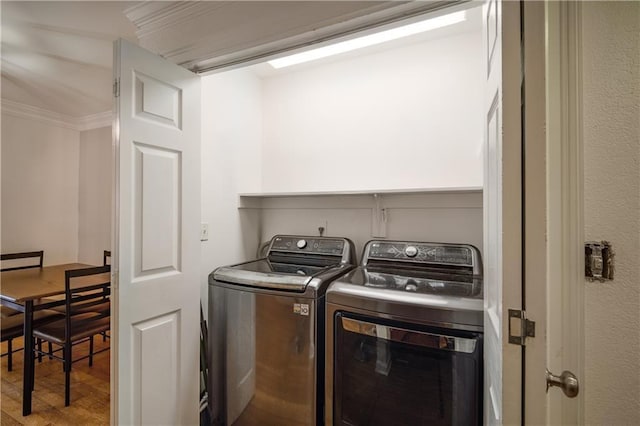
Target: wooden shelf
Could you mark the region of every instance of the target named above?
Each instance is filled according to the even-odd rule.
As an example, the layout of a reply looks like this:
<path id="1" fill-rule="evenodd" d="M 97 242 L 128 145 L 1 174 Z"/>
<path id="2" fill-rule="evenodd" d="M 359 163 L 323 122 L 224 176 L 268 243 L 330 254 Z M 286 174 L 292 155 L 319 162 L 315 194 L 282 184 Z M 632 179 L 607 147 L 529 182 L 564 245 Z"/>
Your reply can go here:
<path id="1" fill-rule="evenodd" d="M 442 188 L 418 188 L 396 189 L 366 190 L 327 191 L 299 192 L 270 192 L 248 193 L 239 193 L 240 198 L 275 198 L 298 197 L 333 196 L 339 196 L 378 195 L 400 195 L 419 194 L 436 193 L 440 194 L 453 193 L 482 193 L 482 187 L 446 187 Z"/>

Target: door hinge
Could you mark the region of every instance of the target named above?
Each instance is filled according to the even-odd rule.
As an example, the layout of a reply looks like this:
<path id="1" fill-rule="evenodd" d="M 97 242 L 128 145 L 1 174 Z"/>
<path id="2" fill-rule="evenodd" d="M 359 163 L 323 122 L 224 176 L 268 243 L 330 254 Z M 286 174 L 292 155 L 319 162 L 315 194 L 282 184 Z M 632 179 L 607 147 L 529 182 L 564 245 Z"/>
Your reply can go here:
<path id="1" fill-rule="evenodd" d="M 526 318 L 526 312 L 521 310 L 508 309 L 509 323 L 508 327 L 509 331 L 509 343 L 523 346 L 527 345 L 525 339 L 528 337 L 535 337 L 535 322 Z"/>
<path id="2" fill-rule="evenodd" d="M 115 79 L 113 85 L 113 93 L 116 98 L 120 96 L 120 83 L 119 79 Z"/>

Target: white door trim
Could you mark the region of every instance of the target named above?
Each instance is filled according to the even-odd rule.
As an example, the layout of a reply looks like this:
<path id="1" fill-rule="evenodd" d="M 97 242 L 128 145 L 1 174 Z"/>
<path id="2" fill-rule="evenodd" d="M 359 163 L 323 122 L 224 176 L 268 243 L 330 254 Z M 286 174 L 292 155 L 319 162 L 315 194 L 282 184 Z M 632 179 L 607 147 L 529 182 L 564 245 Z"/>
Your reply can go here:
<path id="1" fill-rule="evenodd" d="M 546 138 L 545 117 L 546 109 L 545 86 L 545 4 L 541 2 L 523 2 L 523 67 L 524 71 L 523 94 L 524 107 L 523 130 L 523 231 L 524 292 L 523 308 L 530 319 L 536 323 L 535 338 L 527 338 L 524 350 L 523 371 L 524 371 L 523 420 L 525 424 L 545 424 L 545 410 L 540 410 L 541 404 L 545 404 L 546 333 L 547 327 L 546 315 L 547 307 L 546 275 L 547 267 L 547 237 L 546 232 L 547 218 L 546 151 Z"/>
<path id="2" fill-rule="evenodd" d="M 547 14 L 547 146 L 548 262 L 547 279 L 548 305 L 547 320 L 549 324 L 547 366 L 553 373 L 558 374 L 564 370 L 571 370 L 579 379 L 584 379 L 584 239 L 582 116 L 582 45 L 581 2 L 546 2 Z M 562 395 L 561 389 L 551 389 L 547 406 L 547 424 L 584 424 L 584 390 L 574 399 L 570 400 Z"/>
<path id="3" fill-rule="evenodd" d="M 119 275 L 116 268 L 119 263 L 118 238 L 118 230 L 120 225 L 119 214 L 120 209 L 118 193 L 119 183 L 119 174 L 120 164 L 118 152 L 120 118 L 120 106 L 116 93 L 116 71 L 112 79 L 114 86 L 112 109 L 112 183 L 111 206 L 112 210 L 111 227 L 111 266 L 111 286 L 110 345 L 110 426 L 116 426 L 118 417 L 118 392 L 119 386 L 118 377 L 119 373 L 118 362 L 119 345 L 117 332 L 119 324 L 118 318 L 119 306 Z M 120 69 L 120 57 L 114 49 L 113 62 L 113 70 Z"/>

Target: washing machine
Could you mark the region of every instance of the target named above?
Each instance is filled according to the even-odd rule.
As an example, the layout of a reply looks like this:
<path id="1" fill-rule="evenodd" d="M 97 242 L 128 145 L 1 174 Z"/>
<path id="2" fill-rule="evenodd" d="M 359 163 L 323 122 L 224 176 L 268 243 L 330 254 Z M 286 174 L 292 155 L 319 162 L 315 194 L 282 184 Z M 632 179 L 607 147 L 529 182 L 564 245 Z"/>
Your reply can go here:
<path id="1" fill-rule="evenodd" d="M 214 425 L 314 425 L 323 423 L 324 390 L 325 292 L 331 282 L 354 268 L 354 244 L 347 238 L 277 235 L 271 239 L 264 258 L 235 265 L 218 268 L 209 275 L 209 373 L 210 405 Z"/>
<path id="2" fill-rule="evenodd" d="M 482 263 L 479 251 L 471 245 L 400 241 L 370 241 L 365 248 L 360 266 L 335 281 L 327 291 L 325 419 L 327 425 L 373 426 L 404 425 L 482 425 L 483 353 L 483 308 Z"/>

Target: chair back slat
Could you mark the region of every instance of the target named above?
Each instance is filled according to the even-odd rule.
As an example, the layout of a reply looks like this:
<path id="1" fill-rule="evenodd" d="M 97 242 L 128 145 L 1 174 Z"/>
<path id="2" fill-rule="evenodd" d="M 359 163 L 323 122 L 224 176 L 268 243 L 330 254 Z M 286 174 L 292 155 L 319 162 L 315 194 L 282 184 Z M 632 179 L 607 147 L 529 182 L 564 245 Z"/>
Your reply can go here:
<path id="1" fill-rule="evenodd" d="M 24 269 L 33 268 L 42 268 L 43 264 L 44 251 L 43 250 L 39 251 L 11 253 L 0 254 L 0 261 L 2 262 L 2 266 L 0 269 L 1 272 L 7 271 Z M 34 264 L 32 262 L 25 264 L 25 262 L 16 262 L 19 264 L 16 266 L 10 266 L 4 267 L 7 261 L 12 261 L 23 260 L 25 259 L 33 259 Z"/>
<path id="2" fill-rule="evenodd" d="M 79 312 L 86 312 L 87 308 L 105 303 L 109 300 L 111 287 L 110 278 L 104 279 L 99 276 L 103 274 L 109 273 L 111 268 L 110 265 L 70 270 L 65 271 L 65 303 L 66 307 L 65 314 L 65 339 L 70 339 L 72 317 Z M 73 282 L 80 278 L 80 284 Z"/>
<path id="3" fill-rule="evenodd" d="M 103 255 L 103 266 L 104 266 L 108 265 L 107 260 L 109 259 L 110 262 L 111 255 L 111 251 L 107 250 L 104 250 Z"/>

